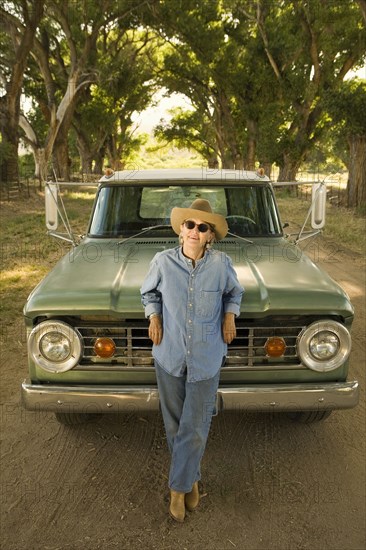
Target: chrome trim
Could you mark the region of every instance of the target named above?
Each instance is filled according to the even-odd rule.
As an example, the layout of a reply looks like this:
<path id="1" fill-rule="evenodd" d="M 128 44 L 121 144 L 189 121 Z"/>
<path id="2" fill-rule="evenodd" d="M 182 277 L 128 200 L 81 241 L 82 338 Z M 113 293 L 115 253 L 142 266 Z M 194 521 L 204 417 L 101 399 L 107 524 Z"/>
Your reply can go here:
<path id="1" fill-rule="evenodd" d="M 148 322 L 135 320 L 134 322 L 107 323 L 81 322 L 76 323 L 75 328 L 82 335 L 84 347 L 84 354 L 79 365 L 74 366 L 74 370 L 122 370 L 127 368 L 146 367 L 153 366 L 153 360 L 151 354 L 151 342 L 148 337 Z M 278 326 L 272 325 L 248 325 L 244 320 L 238 319 L 237 324 L 237 335 L 233 343 L 228 346 L 226 368 L 230 366 L 244 370 L 282 369 L 302 369 L 303 367 L 297 355 L 296 344 L 298 336 L 305 327 L 299 322 L 293 325 Z M 93 351 L 94 340 L 99 337 L 108 337 L 113 339 L 116 345 L 116 352 L 114 356 L 108 359 L 103 359 L 96 357 Z M 264 346 L 268 337 L 282 337 L 286 343 L 286 352 L 281 358 L 267 358 Z"/>
<path id="2" fill-rule="evenodd" d="M 230 358 L 232 361 L 227 361 L 223 367 L 223 371 L 236 372 L 269 371 L 273 372 L 287 370 L 308 370 L 307 367 L 301 364 L 291 363 L 283 363 L 280 361 L 276 364 L 253 366 L 243 366 L 235 362 L 235 358 Z M 153 359 L 148 365 L 132 364 L 131 366 L 117 365 L 101 362 L 94 362 L 91 364 L 86 364 L 78 365 L 72 370 L 77 371 L 92 372 L 96 371 L 111 372 L 132 372 L 138 370 L 138 372 L 149 372 L 154 366 Z"/>
<path id="3" fill-rule="evenodd" d="M 250 386 L 240 388 L 236 387 L 230 387 L 218 388 L 221 399 L 221 410 L 233 410 L 259 412 L 280 411 L 325 410 L 346 409 L 355 407 L 359 401 L 359 385 L 357 381 L 350 382 L 315 384 L 301 384 Z"/>
<path id="4" fill-rule="evenodd" d="M 347 382 L 316 384 L 299 384 L 228 386 L 220 386 L 218 390 L 219 410 L 251 411 L 255 412 L 345 409 L 355 407 L 359 400 L 359 385 L 357 381 Z M 32 384 L 29 380 L 25 380 L 22 385 L 21 397 L 24 408 L 28 410 L 61 412 L 74 413 L 78 412 L 91 413 L 108 413 L 150 411 L 159 410 L 159 398 L 156 386 L 69 386 Z"/>
<path id="5" fill-rule="evenodd" d="M 46 320 L 35 326 L 31 332 L 28 339 L 28 347 L 29 353 L 34 362 L 46 371 L 54 373 L 61 373 L 72 369 L 77 365 L 83 354 L 84 350 L 82 337 L 76 328 L 63 321 L 57 320 Z M 60 334 L 66 338 L 70 344 L 70 353 L 64 360 L 56 361 L 52 361 L 45 356 L 40 347 L 41 341 L 45 335 L 54 332 Z"/>
<path id="6" fill-rule="evenodd" d="M 101 386 L 64 386 L 33 384 L 26 379 L 22 384 L 21 397 L 24 408 L 28 410 L 73 413 L 79 412 L 90 413 L 110 413 L 159 410 L 159 405 L 158 389 L 154 386 Z"/>
<path id="7" fill-rule="evenodd" d="M 308 326 L 298 335 L 297 342 L 297 351 L 302 363 L 310 369 L 316 372 L 326 372 L 334 370 L 338 368 L 347 361 L 351 351 L 351 337 L 349 332 L 345 326 L 338 322 L 331 319 L 326 320 L 319 320 L 312 323 Z M 332 358 L 321 360 L 313 356 L 310 350 L 310 343 L 312 338 L 323 331 L 332 333 L 337 336 L 339 343 L 339 348 L 336 354 Z"/>

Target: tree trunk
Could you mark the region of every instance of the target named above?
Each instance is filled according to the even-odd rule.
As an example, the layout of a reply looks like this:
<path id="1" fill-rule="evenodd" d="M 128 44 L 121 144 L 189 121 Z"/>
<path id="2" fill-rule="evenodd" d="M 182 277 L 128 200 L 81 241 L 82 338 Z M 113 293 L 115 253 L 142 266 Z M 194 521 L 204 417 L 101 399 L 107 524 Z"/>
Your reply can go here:
<path id="1" fill-rule="evenodd" d="M 218 169 L 219 165 L 218 158 L 218 156 L 216 152 L 212 153 L 209 153 L 208 157 L 207 158 L 208 168 L 211 169 Z"/>
<path id="2" fill-rule="evenodd" d="M 40 147 L 34 150 L 34 154 L 36 162 L 36 176 L 39 180 L 40 184 L 40 189 L 43 183 L 47 181 L 48 177 L 48 159 L 44 148 Z"/>
<path id="3" fill-rule="evenodd" d="M 244 170 L 245 166 L 244 160 L 242 156 L 239 154 L 237 154 L 235 161 L 235 170 Z"/>
<path id="4" fill-rule="evenodd" d="M 229 103 L 225 93 L 222 91 L 216 95 L 216 104 L 214 118 L 216 141 L 223 169 L 236 169 L 236 162 L 240 162 L 240 149 L 237 144 L 235 132 L 235 126 L 230 109 Z"/>
<path id="5" fill-rule="evenodd" d="M 94 157 L 94 164 L 93 173 L 99 175 L 103 174 L 103 167 L 105 155 L 105 146 L 104 146 L 98 150 Z"/>
<path id="6" fill-rule="evenodd" d="M 104 157 L 100 156 L 99 155 L 96 159 L 95 157 L 93 172 L 93 174 L 95 174 L 99 175 L 103 174 L 103 171 Z"/>
<path id="7" fill-rule="evenodd" d="M 8 81 L 5 86 L 6 94 L 1 99 L 1 106 L 0 129 L 2 137 L 2 145 L 4 149 L 4 154 L 1 159 L 0 174 L 2 179 L 8 182 L 19 181 L 18 155 L 19 131 L 20 99 L 24 73 L 28 57 L 38 25 L 43 15 L 44 4 L 44 0 L 37 0 L 29 13 L 25 1 L 23 4 L 23 17 L 25 24 L 21 24 L 17 30 L 21 31 L 21 37 L 14 49 L 14 63 L 10 68 L 10 76 Z M 15 16 L 1 8 L 2 22 L 4 30 L 11 33 L 17 25 Z"/>
<path id="8" fill-rule="evenodd" d="M 88 151 L 78 148 L 79 153 L 81 161 L 81 172 L 84 174 L 91 174 L 92 172 L 92 163 L 93 159 L 92 154 Z"/>
<path id="9" fill-rule="evenodd" d="M 65 181 L 70 181 L 71 171 L 71 160 L 69 156 L 68 138 L 69 132 L 72 122 L 76 104 L 76 92 L 73 87 L 69 89 L 74 90 L 74 95 L 70 98 L 70 102 L 66 103 L 63 111 L 59 108 L 57 113 L 60 118 L 59 126 L 55 128 L 56 133 L 52 149 L 53 167 L 56 173 L 57 177 Z"/>
<path id="10" fill-rule="evenodd" d="M 257 124 L 255 120 L 249 120 L 249 118 L 247 122 L 248 134 L 248 141 L 246 149 L 245 162 L 245 166 L 244 166 L 246 170 L 255 170 L 256 155 L 257 143 Z"/>
<path id="11" fill-rule="evenodd" d="M 272 163 L 269 161 L 264 161 L 260 163 L 260 167 L 264 169 L 266 176 L 271 177 L 272 169 Z"/>
<path id="12" fill-rule="evenodd" d="M 247 151 L 245 157 L 244 168 L 247 170 L 255 170 L 256 154 L 256 141 L 250 138 L 247 147 Z"/>
<path id="13" fill-rule="evenodd" d="M 91 151 L 88 143 L 84 136 L 76 130 L 77 140 L 77 147 L 79 154 L 81 162 L 81 172 L 84 174 L 88 174 L 92 173 L 92 165 L 93 155 Z"/>
<path id="14" fill-rule="evenodd" d="M 65 94 L 57 110 L 54 107 L 54 111 L 51 116 L 51 123 L 49 126 L 44 148 L 43 150 L 44 162 L 46 169 L 48 164 L 51 161 L 55 146 L 58 142 L 60 132 L 61 132 L 60 137 L 62 143 L 62 133 L 67 133 L 70 127 L 73 112 L 75 107 L 76 95 L 71 95 L 71 91 L 70 94 Z M 69 160 L 65 161 L 64 152 L 61 159 L 59 159 L 62 167 L 63 172 L 65 167 L 69 171 Z M 43 177 L 45 172 L 41 170 L 41 177 Z"/>
<path id="15" fill-rule="evenodd" d="M 284 161 L 280 165 L 280 169 L 278 179 L 279 182 L 289 182 L 296 181 L 296 176 L 300 167 L 303 158 L 294 158 L 289 154 L 285 152 L 282 159 Z"/>
<path id="16" fill-rule="evenodd" d="M 232 159 L 231 152 L 229 151 L 224 151 L 221 156 L 222 168 L 225 169 L 229 169 L 234 170 L 235 168 L 234 160 Z"/>
<path id="17" fill-rule="evenodd" d="M 0 124 L 1 140 L 0 144 L 2 149 L 0 159 L 0 176 L 2 182 L 19 182 L 18 156 L 18 151 L 19 135 L 18 131 L 19 101 L 16 97 L 11 103 L 6 95 L 0 99 Z M 11 104 L 13 108 L 10 107 L 9 103 Z"/>
<path id="18" fill-rule="evenodd" d="M 350 154 L 349 165 L 349 175 L 347 189 L 347 202 L 349 207 L 357 207 L 363 210 L 366 206 L 366 136 L 350 136 L 348 139 L 349 150 Z"/>
<path id="19" fill-rule="evenodd" d="M 13 135 L 10 131 L 9 125 L 6 130 L 2 128 L 1 130 L 3 150 L 1 155 L 0 162 L 0 182 L 6 182 L 8 183 L 19 182 L 18 153 L 18 135 Z"/>
<path id="20" fill-rule="evenodd" d="M 69 156 L 68 144 L 67 139 L 64 135 L 59 133 L 54 145 L 53 154 L 53 168 L 55 171 L 57 178 L 66 181 L 70 181 L 71 173 L 71 160 Z"/>
<path id="21" fill-rule="evenodd" d="M 77 138 L 77 147 L 81 162 L 81 170 L 83 174 L 97 174 L 99 175 L 103 173 L 103 169 L 104 159 L 106 155 L 106 146 L 107 136 L 103 133 L 96 144 L 92 146 L 84 130 L 75 124 L 73 125 Z"/>

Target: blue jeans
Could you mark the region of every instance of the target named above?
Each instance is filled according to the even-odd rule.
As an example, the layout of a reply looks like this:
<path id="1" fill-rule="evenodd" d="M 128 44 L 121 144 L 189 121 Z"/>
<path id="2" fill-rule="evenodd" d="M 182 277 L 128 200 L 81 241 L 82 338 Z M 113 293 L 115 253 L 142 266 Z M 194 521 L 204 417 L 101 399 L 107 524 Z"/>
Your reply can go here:
<path id="1" fill-rule="evenodd" d="M 200 479 L 200 464 L 206 445 L 212 417 L 216 402 L 216 394 L 220 375 L 220 371 L 211 379 L 195 382 L 187 382 L 186 374 L 180 377 L 176 377 L 169 374 L 155 361 L 155 367 L 162 413 L 171 459 L 169 478 L 169 487 L 173 490 L 186 493 L 190 492 L 194 483 Z"/>

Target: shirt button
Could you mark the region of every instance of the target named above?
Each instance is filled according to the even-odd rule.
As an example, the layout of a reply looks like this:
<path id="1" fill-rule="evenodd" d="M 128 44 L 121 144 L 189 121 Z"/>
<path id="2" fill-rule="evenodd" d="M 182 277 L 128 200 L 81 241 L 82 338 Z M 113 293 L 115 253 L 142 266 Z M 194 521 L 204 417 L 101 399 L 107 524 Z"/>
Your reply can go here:
<path id="1" fill-rule="evenodd" d="M 189 335 L 188 338 L 191 339 L 191 335 Z"/>
<path id="2" fill-rule="evenodd" d="M 190 291 L 193 291 L 193 288 L 191 286 Z"/>
<path id="3" fill-rule="evenodd" d="M 187 321 L 190 323 L 192 323 L 192 320 Z"/>
<path id="4" fill-rule="evenodd" d="M 187 354 L 190 354 L 190 351 L 187 351 Z"/>
<path id="5" fill-rule="evenodd" d="M 190 302 L 189 307 L 192 307 L 192 303 L 191 304 Z"/>

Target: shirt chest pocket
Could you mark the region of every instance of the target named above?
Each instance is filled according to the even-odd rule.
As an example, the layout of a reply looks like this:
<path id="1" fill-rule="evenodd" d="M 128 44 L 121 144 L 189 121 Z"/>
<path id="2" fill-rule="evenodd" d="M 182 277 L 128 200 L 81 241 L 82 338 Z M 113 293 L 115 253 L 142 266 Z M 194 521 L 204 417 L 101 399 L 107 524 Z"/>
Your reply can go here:
<path id="1" fill-rule="evenodd" d="M 222 291 L 211 291 L 201 290 L 198 294 L 197 301 L 197 305 L 196 312 L 199 317 L 212 317 L 217 309 L 221 305 L 222 295 Z"/>

